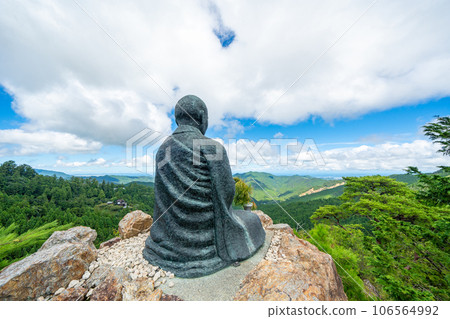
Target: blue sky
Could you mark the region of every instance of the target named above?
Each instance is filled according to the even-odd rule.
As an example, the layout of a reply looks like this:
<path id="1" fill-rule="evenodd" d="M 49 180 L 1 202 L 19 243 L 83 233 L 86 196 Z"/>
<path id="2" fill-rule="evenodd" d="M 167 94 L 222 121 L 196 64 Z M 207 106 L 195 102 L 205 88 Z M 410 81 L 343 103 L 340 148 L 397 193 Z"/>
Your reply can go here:
<path id="1" fill-rule="evenodd" d="M 313 138 L 317 144 L 321 144 L 321 149 L 325 150 L 332 148 L 337 145 L 346 145 L 347 143 L 364 144 L 376 144 L 382 142 L 407 142 L 419 138 L 426 139 L 421 132 L 421 126 L 433 120 L 436 115 L 442 116 L 448 114 L 450 107 L 450 98 L 444 98 L 437 100 L 433 100 L 416 105 L 406 105 L 383 111 L 370 113 L 359 116 L 353 119 L 339 119 L 331 121 L 326 121 L 321 118 L 313 118 L 291 125 L 267 125 L 257 124 L 252 127 L 253 119 L 241 120 L 240 122 L 246 128 L 240 133 L 236 134 L 236 138 L 247 138 L 251 139 L 270 138 L 276 134 L 281 132 L 285 138 L 295 138 L 301 140 L 305 138 Z M 220 134 L 226 135 L 226 129 L 211 132 L 221 138 Z"/>
<path id="2" fill-rule="evenodd" d="M 382 143 L 407 143 L 419 139 L 426 139 L 421 131 L 422 126 L 432 120 L 435 116 L 448 114 L 450 107 L 450 98 L 444 98 L 415 105 L 409 105 L 378 112 L 374 112 L 359 116 L 353 119 L 338 119 L 331 121 L 326 121 L 321 118 L 312 118 L 292 125 L 254 124 L 254 119 L 231 119 L 239 122 L 242 127 L 231 138 L 236 140 L 245 139 L 256 141 L 263 139 L 269 140 L 275 137 L 280 137 L 288 139 L 296 139 L 302 143 L 307 137 L 313 139 L 318 147 L 319 151 L 333 150 L 338 147 L 354 147 L 362 145 L 376 145 Z M 79 167 L 73 166 L 58 166 L 58 161 L 65 162 L 94 163 L 99 157 L 110 162 L 121 162 L 127 149 L 122 145 L 104 145 L 98 153 L 78 154 L 53 153 L 47 154 L 36 154 L 25 156 L 2 156 L 2 160 L 12 159 L 19 163 L 27 163 L 37 168 L 63 171 L 78 175 L 103 174 L 143 174 L 134 168 L 123 165 L 107 167 L 86 164 Z M 18 129 L 28 121 L 15 112 L 12 106 L 14 99 L 1 87 L 0 96 L 1 129 Z M 280 172 L 276 169 L 262 169 L 262 171 L 281 174 L 306 174 L 318 176 L 330 176 L 376 174 L 391 174 L 403 171 L 397 169 L 391 170 L 342 170 L 325 172 L 299 169 L 291 166 L 288 170 Z M 208 130 L 208 136 L 226 141 L 228 135 L 227 128 L 213 127 Z M 177 127 L 174 121 L 171 126 L 171 131 Z M 243 166 L 240 171 L 247 171 L 246 166 Z"/>
<path id="3" fill-rule="evenodd" d="M 186 94 L 195 94 L 202 98 L 209 108 L 210 124 L 207 135 L 224 143 L 233 159 L 233 172 L 256 170 L 280 174 L 301 174 L 331 176 L 399 173 L 409 164 L 431 172 L 439 165 L 448 164 L 448 160 L 436 152 L 438 148 L 422 134 L 421 127 L 438 115 L 448 115 L 450 107 L 450 39 L 447 31 L 450 27 L 450 3 L 444 2 L 400 1 L 370 6 L 372 1 L 350 1 L 342 4 L 331 0 L 321 4 L 293 2 L 283 7 L 270 1 L 258 3 L 184 2 L 176 7 L 160 2 L 121 3 L 79 2 L 84 11 L 71 4 L 42 2 L 6 3 L 0 21 L 0 161 L 11 159 L 38 168 L 61 171 L 73 174 L 138 174 L 143 172 L 132 165 L 126 151 L 126 141 L 145 129 L 169 134 L 176 126 L 172 113 L 176 101 Z M 286 165 L 282 164 L 281 147 L 267 143 L 275 138 L 297 143 L 289 146 Z M 141 155 L 147 166 L 152 166 L 151 153 Z M 257 146 L 257 157 L 251 155 Z"/>

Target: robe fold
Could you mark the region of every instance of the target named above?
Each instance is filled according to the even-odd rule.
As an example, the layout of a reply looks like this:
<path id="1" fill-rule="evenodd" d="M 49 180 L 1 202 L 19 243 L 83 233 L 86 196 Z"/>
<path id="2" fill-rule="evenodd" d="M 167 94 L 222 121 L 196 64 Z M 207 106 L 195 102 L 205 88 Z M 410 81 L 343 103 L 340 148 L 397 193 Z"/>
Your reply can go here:
<path id="1" fill-rule="evenodd" d="M 261 247 L 265 239 L 265 232 L 257 215 L 243 210 L 233 211 L 232 206 L 235 190 L 235 184 L 225 149 L 221 144 L 204 136 L 195 126 L 181 125 L 174 132 L 160 147 L 156 156 L 155 193 L 155 207 L 150 235 L 146 241 L 143 254 L 150 264 L 157 265 L 179 277 L 198 277 L 213 273 L 235 262 L 247 259 Z"/>

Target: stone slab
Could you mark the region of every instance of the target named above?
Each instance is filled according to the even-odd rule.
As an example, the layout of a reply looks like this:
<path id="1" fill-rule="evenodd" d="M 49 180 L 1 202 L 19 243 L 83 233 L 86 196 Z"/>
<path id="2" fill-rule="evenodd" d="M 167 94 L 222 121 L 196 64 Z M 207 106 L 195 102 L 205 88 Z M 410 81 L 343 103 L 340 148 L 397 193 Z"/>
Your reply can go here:
<path id="1" fill-rule="evenodd" d="M 230 266 L 215 273 L 207 276 L 196 278 L 178 278 L 168 279 L 166 283 L 159 286 L 165 294 L 178 296 L 181 299 L 189 301 L 231 301 L 239 290 L 240 284 L 249 272 L 258 265 L 261 260 L 265 257 L 271 242 L 274 232 L 266 230 L 266 237 L 263 246 L 250 258 L 240 263 L 240 266 L 236 267 Z M 175 287 L 169 287 L 168 283 L 173 282 Z"/>

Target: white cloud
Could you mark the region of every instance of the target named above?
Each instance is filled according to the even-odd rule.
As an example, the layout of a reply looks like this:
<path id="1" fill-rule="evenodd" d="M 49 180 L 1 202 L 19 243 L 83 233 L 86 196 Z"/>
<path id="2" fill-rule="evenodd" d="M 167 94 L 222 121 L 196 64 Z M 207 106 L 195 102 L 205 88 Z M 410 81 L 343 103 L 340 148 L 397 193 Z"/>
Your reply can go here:
<path id="1" fill-rule="evenodd" d="M 216 139 L 226 147 L 233 171 L 267 170 L 274 171 L 308 171 L 312 172 L 333 171 L 401 171 L 410 166 L 416 166 L 425 171 L 435 171 L 439 165 L 448 165 L 448 158 L 437 152 L 439 146 L 427 140 L 416 140 L 410 143 L 384 143 L 371 146 L 365 145 L 354 147 L 335 148 L 330 150 L 322 151 L 318 147 L 318 152 L 308 148 L 302 149 L 302 144 L 306 141 L 298 141 L 298 146 L 288 146 L 287 166 L 282 164 L 282 154 L 279 146 L 271 144 L 269 140 L 252 141 L 248 140 L 242 140 L 227 142 Z"/>
<path id="2" fill-rule="evenodd" d="M 93 159 L 89 161 L 82 161 L 66 162 L 60 159 L 59 158 L 54 166 L 55 167 L 80 167 L 99 166 L 108 167 L 109 165 L 105 159 L 103 158 L 99 158 L 97 159 Z"/>
<path id="3" fill-rule="evenodd" d="M 165 131 L 170 128 L 171 120 L 154 105 L 143 100 L 138 94 L 127 90 L 86 87 L 75 80 L 69 80 L 64 89 L 55 88 L 30 95 L 25 93 L 21 94 L 22 90 L 17 90 L 16 110 L 23 116 L 34 120 L 23 125 L 23 129 L 32 130 L 47 129 L 74 134 L 83 138 L 92 139 L 107 144 L 123 144 L 131 137 L 146 127 L 150 127 L 157 131 Z"/>
<path id="4" fill-rule="evenodd" d="M 124 144 L 127 138 L 146 127 L 162 132 L 170 128 L 170 112 L 176 100 L 186 94 L 197 94 L 208 104 L 211 125 L 222 125 L 225 118 L 257 118 L 265 108 L 273 103 L 324 50 L 328 48 L 367 7 L 372 1 L 275 2 L 271 1 L 222 1 L 217 4 L 223 24 L 236 33 L 236 40 L 224 50 L 212 30 L 217 26 L 216 16 L 209 11 L 208 3 L 200 1 L 157 1 L 91 2 L 78 0 L 82 5 L 128 53 L 122 51 L 74 2 L 44 2 L 30 1 L 2 3 L 0 21 L 0 84 L 6 87 L 15 97 L 14 109 L 29 121 L 21 129 L 28 131 L 51 131 L 71 134 L 81 139 L 106 144 Z M 379 1 L 285 95 L 260 118 L 263 123 L 292 124 L 311 115 L 321 116 L 328 120 L 343 117 L 354 117 L 368 112 L 450 95 L 450 42 L 448 37 L 450 2 L 446 1 Z M 229 134 L 242 131 L 236 124 Z M 147 76 L 134 61 L 146 70 Z"/>
<path id="5" fill-rule="evenodd" d="M 224 138 L 229 139 L 235 138 L 237 134 L 241 134 L 245 132 L 245 127 L 237 120 L 222 120 L 219 125 L 218 123 L 214 128 L 217 130 L 225 129 L 226 133 L 224 134 Z"/>
<path id="6" fill-rule="evenodd" d="M 435 171 L 439 165 L 448 165 L 448 159 L 436 152 L 440 147 L 427 140 L 416 140 L 410 143 L 386 143 L 373 146 L 362 145 L 357 147 L 342 148 L 334 149 L 322 152 L 326 165 L 322 168 L 325 170 L 385 170 L 402 170 L 409 166 L 416 166 L 425 171 Z"/>
<path id="7" fill-rule="evenodd" d="M 87 153 L 96 152 L 100 150 L 102 146 L 100 142 L 91 141 L 80 138 L 73 134 L 50 131 L 35 131 L 31 132 L 18 129 L 9 129 L 5 130 L 0 130 L 0 144 L 2 147 L 0 151 L 1 156 L 15 156 L 30 155 L 46 153 Z"/>
<path id="8" fill-rule="evenodd" d="M 344 147 L 322 151 L 321 146 L 317 144 L 319 153 L 313 150 L 303 149 L 301 144 L 306 141 L 299 141 L 297 146 L 288 145 L 287 165 L 282 164 L 280 139 L 271 144 L 270 140 L 223 140 L 217 137 L 215 140 L 225 146 L 233 172 L 263 171 L 284 174 L 309 174 L 314 175 L 328 173 L 360 172 L 362 174 L 370 174 L 376 171 L 387 172 L 400 172 L 409 166 L 416 166 L 426 172 L 436 171 L 439 165 L 448 165 L 448 158 L 437 152 L 439 146 L 427 140 L 418 140 L 408 143 L 397 143 L 391 142 L 372 145 L 364 145 Z M 97 173 L 107 168 L 123 170 L 132 169 L 134 173 L 138 172 L 153 175 L 154 171 L 154 157 L 156 149 L 138 157 L 134 156 L 132 161 L 112 159 L 96 158 L 89 160 L 70 160 L 64 157 L 57 160 L 53 167 L 64 171 L 78 168 L 89 169 L 96 169 Z M 293 140 L 286 139 L 290 144 Z"/>

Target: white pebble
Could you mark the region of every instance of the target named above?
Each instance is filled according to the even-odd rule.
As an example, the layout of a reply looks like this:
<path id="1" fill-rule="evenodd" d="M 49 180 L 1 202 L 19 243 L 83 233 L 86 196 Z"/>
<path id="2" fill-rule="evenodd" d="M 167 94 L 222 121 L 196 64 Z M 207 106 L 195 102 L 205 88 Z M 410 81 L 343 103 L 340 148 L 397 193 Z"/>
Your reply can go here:
<path id="1" fill-rule="evenodd" d="M 90 277 L 91 273 L 88 271 L 87 271 L 83 274 L 82 279 L 85 280 L 86 280 Z"/>
<path id="2" fill-rule="evenodd" d="M 79 284 L 79 281 L 77 280 L 72 280 L 69 284 L 67 288 L 68 289 L 72 288 Z"/>
<path id="3" fill-rule="evenodd" d="M 56 291 L 54 295 L 58 295 L 62 293 L 65 289 L 66 288 L 62 287 L 60 288 Z"/>

